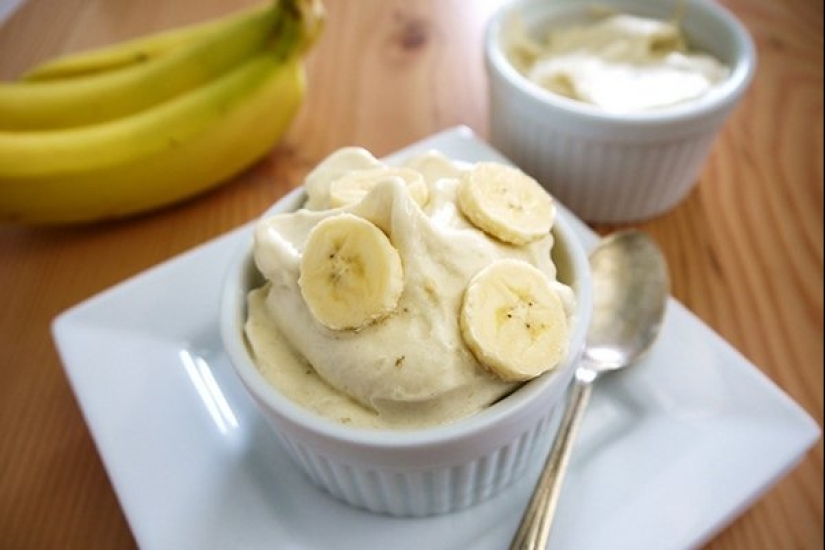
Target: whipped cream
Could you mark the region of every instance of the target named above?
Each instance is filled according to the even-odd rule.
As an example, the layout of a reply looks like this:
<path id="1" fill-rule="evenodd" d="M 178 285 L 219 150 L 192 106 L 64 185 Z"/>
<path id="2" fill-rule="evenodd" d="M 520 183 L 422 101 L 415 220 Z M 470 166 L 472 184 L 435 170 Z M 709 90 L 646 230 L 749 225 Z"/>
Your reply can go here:
<path id="1" fill-rule="evenodd" d="M 510 21 L 508 55 L 513 63 L 528 79 L 556 94 L 593 105 L 610 112 L 625 113 L 665 108 L 701 97 L 728 77 L 730 70 L 722 62 L 705 53 L 691 51 L 677 22 L 658 20 L 624 14 L 615 14 L 590 23 L 550 30 L 543 42 L 530 37 L 517 18 Z"/>
<path id="2" fill-rule="evenodd" d="M 552 233 L 526 245 L 516 246 L 498 241 L 472 225 L 461 213 L 455 201 L 462 168 L 435 151 L 413 158 L 404 165 L 422 174 L 430 192 L 423 207 L 410 193 L 410 188 L 395 177 L 378 183 L 358 203 L 330 209 L 327 200 L 331 181 L 355 170 L 373 169 L 378 162 L 357 150 L 322 164 L 306 178 L 307 208 L 262 219 L 255 230 L 254 258 L 267 283 L 249 293 L 246 334 L 258 368 L 273 386 L 297 403 L 317 413 L 343 423 L 370 428 L 416 428 L 447 423 L 482 410 L 513 391 L 520 383 L 502 381 L 479 363 L 463 341 L 458 319 L 464 292 L 471 277 L 496 259 L 511 258 L 523 260 L 540 269 L 551 281 L 564 302 L 567 315 L 572 316 L 575 299 L 572 289 L 556 281 L 557 270 L 551 258 Z M 343 211 L 373 222 L 391 239 L 403 262 L 405 282 L 396 310 L 386 318 L 357 330 L 339 331 L 329 329 L 315 320 L 300 292 L 299 271 L 303 246 L 310 231 L 321 221 Z"/>

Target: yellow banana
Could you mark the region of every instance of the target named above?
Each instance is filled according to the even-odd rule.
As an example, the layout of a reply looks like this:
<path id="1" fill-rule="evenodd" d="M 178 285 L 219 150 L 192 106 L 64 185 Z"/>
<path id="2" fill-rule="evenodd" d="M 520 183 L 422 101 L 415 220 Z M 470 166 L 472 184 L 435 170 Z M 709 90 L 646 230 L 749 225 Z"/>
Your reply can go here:
<path id="1" fill-rule="evenodd" d="M 0 177 L 0 220 L 28 223 L 55 223 L 78 222 L 125 216 L 174 202 L 219 183 L 265 153 L 282 134 L 300 105 L 304 89 L 303 69 L 300 60 L 294 59 L 286 63 L 267 53 L 259 55 L 214 83 L 153 110 L 98 127 L 64 131 L 58 136 L 43 137 L 29 134 L 12 146 L 0 135 L 0 163 L 3 173 Z"/>
<path id="2" fill-rule="evenodd" d="M 15 132 L 0 131 L 0 221 L 30 224 L 78 223 L 132 215 L 179 201 L 217 185 L 262 156 L 280 139 L 300 106 L 305 90 L 305 78 L 301 55 L 319 33 L 322 16 L 317 0 L 284 0 L 292 6 L 280 46 L 262 48 L 243 63 L 207 84 L 130 116 L 98 124 L 59 130 Z"/>
<path id="3" fill-rule="evenodd" d="M 20 79 L 26 81 L 43 81 L 73 78 L 116 70 L 144 63 L 219 32 L 223 29 L 258 16 L 263 11 L 271 9 L 271 1 L 221 18 L 192 24 L 98 48 L 72 53 L 48 60 L 28 70 Z"/>
<path id="4" fill-rule="evenodd" d="M 247 58 L 280 33 L 279 28 L 287 14 L 280 2 L 248 18 L 240 20 L 203 39 L 149 62 L 120 70 L 71 79 L 37 82 L 0 83 L 0 129 L 17 130 L 57 129 L 106 121 L 134 113 L 202 85 Z"/>

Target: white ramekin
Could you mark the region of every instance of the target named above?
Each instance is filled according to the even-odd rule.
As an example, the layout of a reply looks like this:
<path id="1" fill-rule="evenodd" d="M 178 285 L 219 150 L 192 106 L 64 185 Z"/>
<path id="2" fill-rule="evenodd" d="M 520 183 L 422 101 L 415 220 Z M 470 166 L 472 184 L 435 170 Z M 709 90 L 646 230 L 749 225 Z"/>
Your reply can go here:
<path id="1" fill-rule="evenodd" d="M 548 92 L 519 73 L 507 58 L 501 40 L 507 18 L 516 12 L 520 15 L 528 31 L 541 37 L 540 29 L 579 22 L 588 17 L 593 6 L 605 6 L 621 12 L 663 19 L 673 15 L 680 0 L 522 0 L 507 4 L 494 15 L 487 28 L 485 39 L 485 58 L 489 84 L 490 139 L 492 145 L 540 182 L 558 199 L 584 220 L 594 222 L 625 222 L 646 219 L 669 210 L 688 194 L 696 182 L 719 130 L 750 84 L 756 67 L 755 47 L 747 31 L 729 12 L 713 0 L 686 1 L 682 27 L 692 47 L 714 55 L 731 67 L 731 76 L 702 98 L 659 110 L 630 114 L 616 114 Z"/>
<path id="2" fill-rule="evenodd" d="M 246 316 L 246 293 L 263 282 L 252 261 L 252 237 L 229 265 L 222 296 L 220 328 L 225 349 L 239 377 L 294 461 L 314 483 L 349 504 L 375 512 L 399 516 L 425 516 L 452 512 L 478 503 L 496 494 L 522 474 L 557 426 L 557 405 L 565 394 L 583 345 L 592 310 L 592 294 L 588 259 L 567 218 L 568 214 L 560 209 L 554 231 L 555 236 L 554 257 L 569 265 L 567 276 L 559 276 L 573 287 L 578 298 L 569 356 L 554 371 L 527 383 L 512 394 L 478 414 L 445 426 L 409 431 L 358 429 L 321 417 L 295 404 L 267 383 L 254 364 L 243 333 Z M 279 201 L 267 214 L 294 211 L 303 204 L 305 196 L 300 187 Z"/>

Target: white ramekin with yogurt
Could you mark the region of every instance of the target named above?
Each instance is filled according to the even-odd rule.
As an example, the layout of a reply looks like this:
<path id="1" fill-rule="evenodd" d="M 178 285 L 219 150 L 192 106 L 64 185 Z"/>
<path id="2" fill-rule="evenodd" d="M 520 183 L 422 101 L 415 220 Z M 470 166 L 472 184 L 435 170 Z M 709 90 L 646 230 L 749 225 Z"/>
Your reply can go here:
<path id="1" fill-rule="evenodd" d="M 712 0 L 676 0 L 653 2 L 642 0 L 610 0 L 598 2 L 522 0 L 506 4 L 492 17 L 485 36 L 485 58 L 489 78 L 491 143 L 549 189 L 552 194 L 588 222 L 626 222 L 649 218 L 673 208 L 694 186 L 721 127 L 748 88 L 756 68 L 756 51 L 747 30 L 723 7 Z M 601 96 L 606 105 L 549 91 L 528 74 L 511 53 L 521 38 L 511 30 L 516 17 L 533 43 L 540 43 L 549 32 L 596 24 L 613 13 L 656 21 L 676 20 L 691 54 L 718 61 L 718 66 L 710 69 L 712 84 L 671 101 L 654 98 L 663 94 L 651 93 L 628 97 L 628 66 L 611 67 L 590 55 L 561 61 L 573 68 L 559 80 L 564 87 L 565 78 L 580 76 L 585 63 L 609 74 L 589 78 L 590 96 Z M 655 72 L 638 71 L 630 76 L 648 85 L 671 82 Z M 695 79 L 682 79 L 678 73 L 680 91 Z M 609 71 L 616 71 L 615 85 L 611 88 Z M 639 104 L 646 94 L 653 105 Z"/>

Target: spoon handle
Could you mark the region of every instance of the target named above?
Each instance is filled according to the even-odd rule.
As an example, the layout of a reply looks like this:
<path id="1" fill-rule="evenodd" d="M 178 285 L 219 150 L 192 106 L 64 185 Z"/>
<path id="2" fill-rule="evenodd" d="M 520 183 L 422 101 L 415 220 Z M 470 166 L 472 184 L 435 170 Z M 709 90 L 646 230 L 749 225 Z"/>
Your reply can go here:
<path id="1" fill-rule="evenodd" d="M 573 442 L 592 391 L 592 384 L 597 374 L 583 366 L 578 368 L 557 434 L 531 498 L 509 548 L 513 550 L 545 550 L 552 521 L 556 510 L 563 481 L 569 462 Z"/>

